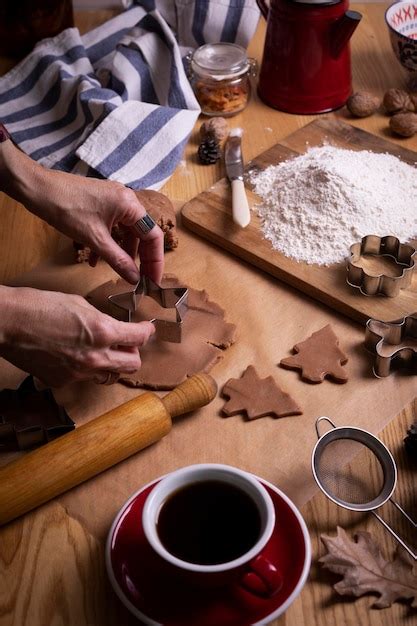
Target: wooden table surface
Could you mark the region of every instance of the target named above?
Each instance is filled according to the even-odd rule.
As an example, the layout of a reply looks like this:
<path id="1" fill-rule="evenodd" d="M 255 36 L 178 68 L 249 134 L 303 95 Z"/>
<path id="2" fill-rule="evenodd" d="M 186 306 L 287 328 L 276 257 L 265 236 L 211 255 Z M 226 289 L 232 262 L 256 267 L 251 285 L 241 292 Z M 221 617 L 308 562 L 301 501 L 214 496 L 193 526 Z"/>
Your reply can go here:
<path id="1" fill-rule="evenodd" d="M 111 590 L 105 574 L 103 558 L 103 539 L 95 536 L 60 504 L 53 502 L 0 530 L 0 626 L 118 626 L 139 623 L 128 614 Z M 310 577 L 300 596 L 283 616 L 274 622 L 274 626 L 322 626 L 330 624 L 395 626 L 416 623 L 416 615 L 402 603 L 381 611 L 370 608 L 373 600 L 369 597 L 353 600 L 337 596 L 331 586 L 339 577 L 324 573 L 315 561 L 324 551 L 319 539 L 320 533 L 335 535 L 337 523 L 352 535 L 358 529 L 367 529 L 374 534 L 386 555 L 392 555 L 394 543 L 370 516 L 355 514 L 339 509 L 318 492 L 302 509 L 310 532 L 313 548 L 313 562 Z M 405 87 L 406 76 L 392 53 L 383 17 L 385 5 L 381 4 L 352 5 L 364 14 L 364 18 L 352 41 L 353 89 L 367 89 L 381 96 L 388 87 Z M 0 259 L 0 278 L 4 283 L 57 252 L 60 238 L 50 227 L 26 212 L 23 207 L 0 194 L 0 210 L 3 222 L 0 239 L 3 252 Z M 261 103 L 255 94 L 250 106 L 232 121 L 245 129 L 244 150 L 247 159 L 252 158 L 311 120 L 313 116 L 295 116 L 272 110 Z M 196 153 L 198 123 L 184 154 L 183 161 L 163 190 L 172 200 L 185 202 L 223 176 L 222 165 L 204 167 L 197 164 Z M 417 403 L 411 403 L 381 432 L 381 438 L 387 443 L 397 460 L 401 472 L 396 497 L 410 511 L 415 510 L 415 479 L 416 465 L 412 466 L 403 451 L 402 441 L 407 428 L 417 417 Z M 389 136 L 387 117 L 380 113 L 364 120 L 351 120 L 343 109 L 331 115 L 412 149 L 417 149 L 416 137 L 403 140 Z M 76 15 L 77 26 L 84 32 L 112 16 L 112 11 L 84 11 Z M 249 50 L 252 56 L 261 59 L 265 25 L 261 23 Z M 206 246 L 204 259 L 198 259 L 202 271 L 213 263 L 218 253 L 214 247 Z M 393 512 L 384 507 L 384 514 L 407 534 L 407 530 Z M 0 64 L 0 72 L 12 67 L 12 61 L 3 59 Z M 152 466 L 152 451 L 147 460 Z M 243 266 L 242 273 L 249 271 Z"/>

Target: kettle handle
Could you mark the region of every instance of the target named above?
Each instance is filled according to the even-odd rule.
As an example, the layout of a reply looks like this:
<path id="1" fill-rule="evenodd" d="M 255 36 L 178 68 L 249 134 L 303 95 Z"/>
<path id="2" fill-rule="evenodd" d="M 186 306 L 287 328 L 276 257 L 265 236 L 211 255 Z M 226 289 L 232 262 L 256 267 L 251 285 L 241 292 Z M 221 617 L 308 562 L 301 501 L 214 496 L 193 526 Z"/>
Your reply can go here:
<path id="1" fill-rule="evenodd" d="M 266 0 L 256 0 L 258 6 L 264 18 L 267 19 L 268 17 L 269 12 L 269 8 L 265 1 Z"/>
<path id="2" fill-rule="evenodd" d="M 347 45 L 352 35 L 362 18 L 362 14 L 356 11 L 348 10 L 333 24 L 331 49 L 333 58 L 337 58 Z"/>

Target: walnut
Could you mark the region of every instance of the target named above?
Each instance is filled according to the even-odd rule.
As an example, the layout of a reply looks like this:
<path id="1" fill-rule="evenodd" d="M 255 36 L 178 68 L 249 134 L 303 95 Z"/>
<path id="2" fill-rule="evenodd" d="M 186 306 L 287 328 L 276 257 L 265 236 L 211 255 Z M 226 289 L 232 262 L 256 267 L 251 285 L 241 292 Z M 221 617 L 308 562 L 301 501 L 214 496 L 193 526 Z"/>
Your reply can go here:
<path id="1" fill-rule="evenodd" d="M 404 111 L 415 111 L 415 106 L 413 101 L 409 94 L 405 91 L 400 89 L 392 88 L 387 91 L 384 96 L 383 100 L 383 104 L 386 111 L 390 114 L 399 112 Z"/>
<path id="2" fill-rule="evenodd" d="M 207 121 L 203 122 L 200 128 L 200 136 L 202 140 L 210 138 L 216 139 L 217 142 L 220 143 L 227 137 L 228 133 L 228 125 L 226 121 L 223 117 L 214 117 Z"/>
<path id="3" fill-rule="evenodd" d="M 380 102 L 378 98 L 374 96 L 370 93 L 365 91 L 358 91 L 351 95 L 347 102 L 347 107 L 351 114 L 357 117 L 367 117 L 373 114 L 379 108 Z"/>
<path id="4" fill-rule="evenodd" d="M 394 133 L 404 137 L 410 137 L 417 133 L 417 114 L 410 112 L 401 112 L 393 116 L 390 121 L 390 128 Z"/>

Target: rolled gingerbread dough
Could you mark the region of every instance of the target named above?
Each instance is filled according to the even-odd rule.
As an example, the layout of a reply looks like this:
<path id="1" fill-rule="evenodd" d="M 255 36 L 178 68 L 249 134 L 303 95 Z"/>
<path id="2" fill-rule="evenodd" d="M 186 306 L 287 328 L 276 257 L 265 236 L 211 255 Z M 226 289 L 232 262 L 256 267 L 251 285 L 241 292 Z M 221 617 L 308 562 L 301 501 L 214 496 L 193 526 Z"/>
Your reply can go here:
<path id="1" fill-rule="evenodd" d="M 121 377 L 118 381 L 130 387 L 143 387 L 162 390 L 173 388 L 193 374 L 201 371 L 208 372 L 223 356 L 224 350 L 234 342 L 236 327 L 224 320 L 224 310 L 214 302 L 209 301 L 206 291 L 189 288 L 188 297 L 188 308 L 183 321 L 181 343 L 172 343 L 160 340 L 154 335 L 140 351 L 142 366 L 135 374 Z M 132 290 L 132 286 L 123 280 L 106 282 L 88 294 L 86 299 L 99 310 L 123 320 L 123 312 L 108 300 L 108 296 Z M 140 306 L 134 315 L 135 322 L 151 318 L 157 315 L 162 319 L 175 319 L 175 310 L 160 309 L 157 313 L 155 302 L 147 297 L 141 301 Z M 174 275 L 166 275 L 163 280 L 162 287 L 185 287 Z"/>

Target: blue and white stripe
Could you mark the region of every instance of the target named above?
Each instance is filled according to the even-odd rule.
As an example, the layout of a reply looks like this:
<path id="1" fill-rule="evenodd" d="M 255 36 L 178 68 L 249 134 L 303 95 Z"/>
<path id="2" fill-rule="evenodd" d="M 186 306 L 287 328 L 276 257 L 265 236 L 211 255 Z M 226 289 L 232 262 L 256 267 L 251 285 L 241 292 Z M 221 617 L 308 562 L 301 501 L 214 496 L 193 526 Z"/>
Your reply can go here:
<path id="1" fill-rule="evenodd" d="M 183 52 L 209 41 L 234 41 L 246 46 L 256 27 L 259 15 L 255 0 L 138 0 L 130 8 L 106 23 L 81 37 L 77 29 L 68 29 L 56 37 L 39 43 L 31 54 L 0 80 L 0 119 L 6 126 L 21 149 L 46 167 L 116 180 L 136 189 L 144 188 L 159 189 L 170 176 L 181 159 L 184 148 L 200 110 L 185 73 L 182 58 Z"/>

